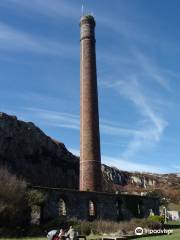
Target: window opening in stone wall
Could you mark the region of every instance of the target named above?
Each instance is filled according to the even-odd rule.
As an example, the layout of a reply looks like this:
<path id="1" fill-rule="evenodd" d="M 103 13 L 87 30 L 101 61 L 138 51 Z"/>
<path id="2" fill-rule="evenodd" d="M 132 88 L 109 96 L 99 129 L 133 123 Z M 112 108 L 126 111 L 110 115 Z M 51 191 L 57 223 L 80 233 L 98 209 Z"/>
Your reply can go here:
<path id="1" fill-rule="evenodd" d="M 39 225 L 41 220 L 41 206 L 35 205 L 34 204 L 31 208 L 31 224 L 34 224 Z"/>
<path id="2" fill-rule="evenodd" d="M 93 202 L 93 201 L 90 200 L 89 203 L 89 216 L 93 216 L 91 217 L 95 216 L 95 206 Z"/>
<path id="3" fill-rule="evenodd" d="M 140 204 L 138 204 L 137 207 L 138 215 L 140 215 Z"/>
<path id="4" fill-rule="evenodd" d="M 141 217 L 142 215 L 142 209 L 143 205 L 141 201 L 140 201 L 137 206 L 137 209 L 138 217 Z"/>
<path id="5" fill-rule="evenodd" d="M 65 201 L 61 198 L 59 201 L 59 216 L 66 216 L 67 212 L 66 211 L 66 205 Z"/>
<path id="6" fill-rule="evenodd" d="M 121 200 L 117 200 L 116 203 L 117 219 L 118 220 L 123 220 L 122 209 L 122 201 Z"/>

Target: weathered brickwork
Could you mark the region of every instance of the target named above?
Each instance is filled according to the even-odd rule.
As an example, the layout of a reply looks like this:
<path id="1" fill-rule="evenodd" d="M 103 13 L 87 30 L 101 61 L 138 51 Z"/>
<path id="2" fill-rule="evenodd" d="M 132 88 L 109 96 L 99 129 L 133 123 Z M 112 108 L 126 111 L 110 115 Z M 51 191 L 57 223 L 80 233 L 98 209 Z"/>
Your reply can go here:
<path id="1" fill-rule="evenodd" d="M 80 23 L 81 31 L 80 42 L 81 40 L 80 73 L 81 88 L 80 105 L 81 112 L 80 143 L 80 191 L 101 191 L 101 162 L 100 147 L 99 124 L 98 101 L 97 83 L 96 68 L 95 38 L 95 32 L 94 34 L 95 23 L 94 18 L 90 16 L 83 16 Z"/>

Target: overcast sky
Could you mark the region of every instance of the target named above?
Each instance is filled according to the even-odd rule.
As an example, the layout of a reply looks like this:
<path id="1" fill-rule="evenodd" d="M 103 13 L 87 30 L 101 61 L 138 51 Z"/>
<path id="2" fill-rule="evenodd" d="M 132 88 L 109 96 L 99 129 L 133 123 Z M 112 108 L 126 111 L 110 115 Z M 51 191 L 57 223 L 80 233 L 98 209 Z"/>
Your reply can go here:
<path id="1" fill-rule="evenodd" d="M 97 25 L 96 30 L 96 39 L 100 118 L 102 162 L 123 170 L 154 172 L 160 173 L 171 172 L 180 172 L 180 52 L 180 2 L 176 0 L 158 0 L 154 1 L 138 0 L 93 0 L 0 0 L 0 110 L 9 114 L 15 114 L 20 119 L 33 122 L 38 126 L 48 135 L 64 143 L 68 149 L 79 155 L 79 97 L 80 93 L 79 74 L 79 22 L 83 2 L 84 8 L 84 13 L 92 13 L 95 17 Z"/>

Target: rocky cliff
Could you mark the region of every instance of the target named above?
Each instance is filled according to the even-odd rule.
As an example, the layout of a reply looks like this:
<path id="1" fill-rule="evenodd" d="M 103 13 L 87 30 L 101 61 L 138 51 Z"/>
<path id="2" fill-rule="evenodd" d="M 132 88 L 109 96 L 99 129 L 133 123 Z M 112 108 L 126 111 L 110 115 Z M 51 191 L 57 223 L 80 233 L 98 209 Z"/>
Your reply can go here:
<path id="1" fill-rule="evenodd" d="M 137 188 L 142 189 L 146 189 L 151 187 L 154 188 L 158 186 L 160 181 L 160 179 L 154 175 L 153 175 L 146 173 L 140 173 L 136 172 L 132 173 L 126 171 L 122 171 L 114 167 L 110 167 L 105 165 L 102 165 L 102 172 L 104 177 L 104 181 L 105 181 L 107 186 L 110 186 L 107 188 L 112 188 L 115 190 L 120 190 L 127 189 L 124 187 L 129 186 L 134 186 L 134 190 Z"/>
<path id="2" fill-rule="evenodd" d="M 78 168 L 79 159 L 67 150 L 63 143 L 58 142 L 46 135 L 37 127 L 31 122 L 26 122 L 18 120 L 16 116 L 10 116 L 4 113 L 0 113 L 0 166 L 6 167 L 11 171 L 9 172 L 15 173 L 18 177 L 23 178 L 29 183 L 36 185 L 42 185 L 58 187 L 68 187 L 77 188 L 78 184 L 79 166 Z"/>
<path id="3" fill-rule="evenodd" d="M 174 203 L 178 204 L 178 208 L 180 211 L 180 174 L 157 174 L 149 173 L 129 172 L 121 171 L 117 168 L 111 167 L 104 165 L 102 165 L 102 169 L 104 185 L 104 191 L 110 191 L 128 193 L 141 195 L 145 195 L 158 196 L 162 199 L 167 203 Z"/>
<path id="4" fill-rule="evenodd" d="M 0 113 L 0 167 L 5 167 L 15 174 L 19 177 L 24 179 L 29 183 L 33 185 L 38 185 L 55 187 L 74 188 L 78 189 L 79 183 L 78 179 L 79 177 L 79 158 L 75 156 L 67 150 L 63 143 L 58 142 L 46 135 L 37 127 L 33 123 L 21 121 L 14 116 L 10 116 L 4 113 Z M 154 174 L 140 173 L 136 172 L 132 173 L 124 171 L 104 165 L 102 165 L 103 181 L 103 186 L 105 191 L 122 191 L 137 194 L 142 194 L 155 189 L 167 189 L 167 196 L 170 190 L 175 190 L 174 195 L 180 195 L 180 175 L 176 174 Z"/>

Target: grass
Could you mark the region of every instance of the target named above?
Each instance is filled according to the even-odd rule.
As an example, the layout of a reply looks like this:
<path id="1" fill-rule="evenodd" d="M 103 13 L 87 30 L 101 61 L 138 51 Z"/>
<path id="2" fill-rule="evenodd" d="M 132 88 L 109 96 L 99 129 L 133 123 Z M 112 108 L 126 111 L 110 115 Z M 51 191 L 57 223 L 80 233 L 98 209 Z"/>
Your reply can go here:
<path id="1" fill-rule="evenodd" d="M 0 240 L 47 240 L 47 238 L 45 237 L 25 237 L 21 238 L 0 238 Z"/>
<path id="2" fill-rule="evenodd" d="M 150 237 L 136 238 L 136 240 L 138 239 L 145 240 L 180 240 L 180 229 L 176 229 L 174 230 L 172 235 L 168 235 L 154 236 Z M 0 240 L 47 240 L 47 238 L 45 237 L 25 237 L 21 238 L 0 238 Z M 102 236 L 96 235 L 94 235 L 93 239 L 97 239 L 101 237 Z"/>
<path id="3" fill-rule="evenodd" d="M 167 224 L 170 225 L 180 225 L 180 221 L 168 221 Z"/>
<path id="4" fill-rule="evenodd" d="M 177 230 L 174 230 L 172 235 L 165 235 L 157 236 L 147 237 L 141 238 L 137 238 L 135 239 L 148 240 L 180 240 L 180 229 L 175 229 Z"/>

